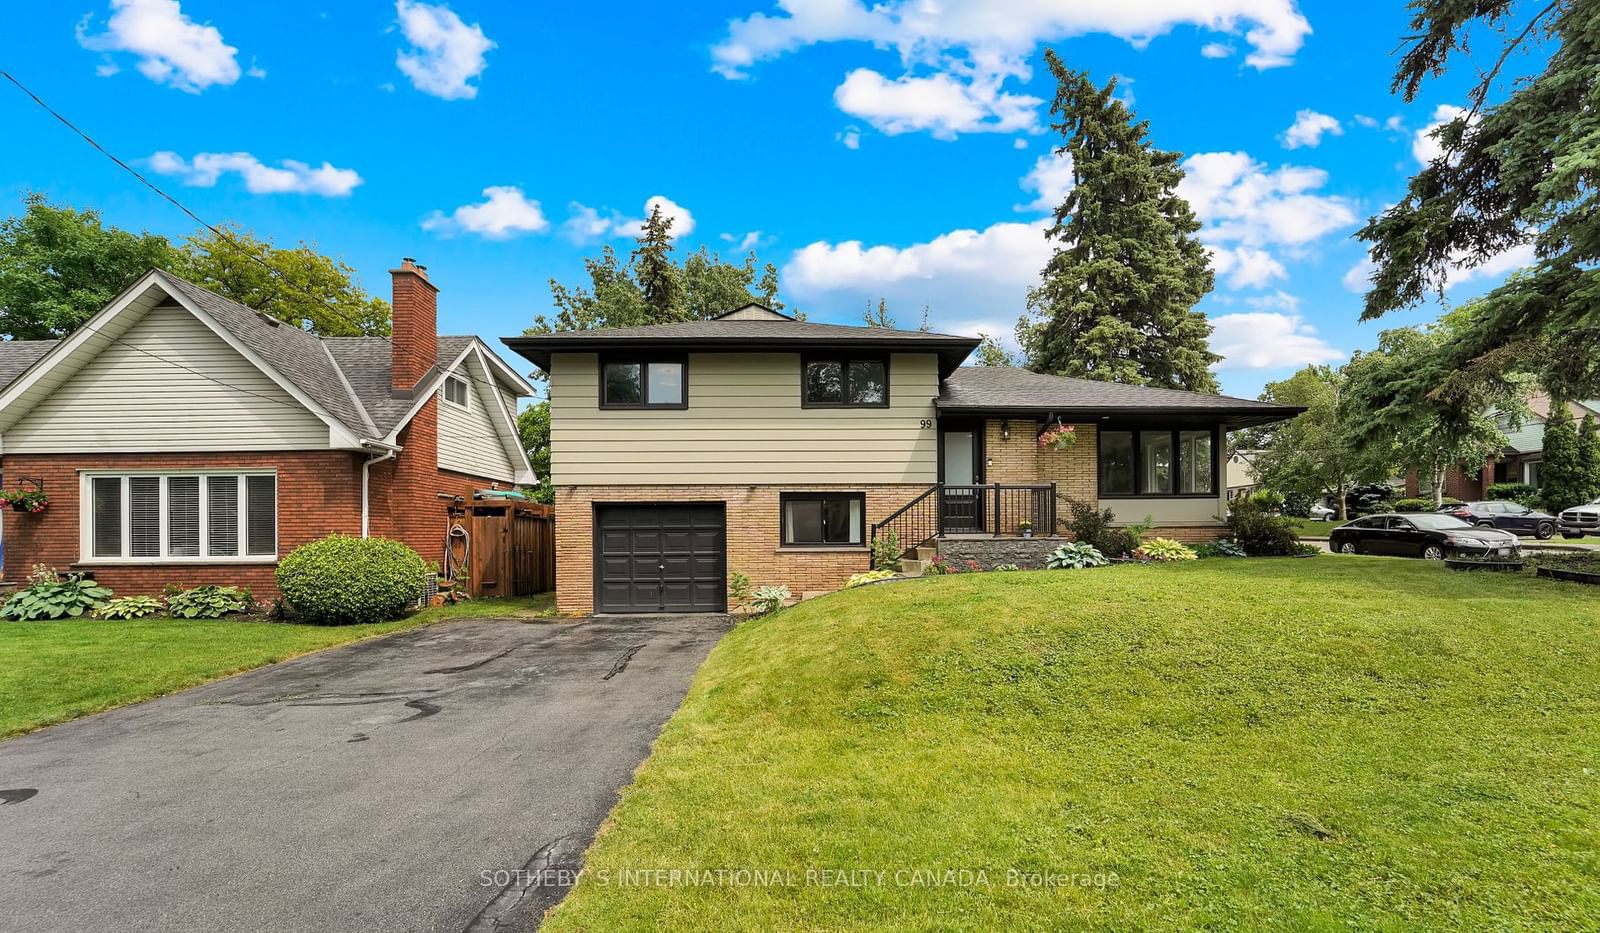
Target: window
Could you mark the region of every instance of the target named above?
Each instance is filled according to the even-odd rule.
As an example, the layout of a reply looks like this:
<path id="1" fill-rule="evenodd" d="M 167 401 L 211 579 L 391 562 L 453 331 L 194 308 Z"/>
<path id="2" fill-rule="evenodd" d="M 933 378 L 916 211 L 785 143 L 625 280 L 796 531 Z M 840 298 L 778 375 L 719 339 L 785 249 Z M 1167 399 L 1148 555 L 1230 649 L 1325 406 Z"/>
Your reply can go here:
<path id="1" fill-rule="evenodd" d="M 84 553 L 93 560 L 192 561 L 276 558 L 276 474 L 260 472 L 204 472 L 181 474 L 142 473 L 126 475 L 95 474 L 87 477 L 83 516 Z"/>
<path id="2" fill-rule="evenodd" d="M 446 401 L 461 407 L 469 407 L 469 396 L 468 385 L 465 379 L 451 375 L 445 378 L 443 386 L 444 397 Z"/>
<path id="3" fill-rule="evenodd" d="M 1213 429 L 1103 429 L 1097 434 L 1099 495 L 1105 498 L 1124 496 L 1212 496 L 1218 493 L 1216 454 L 1218 437 Z"/>
<path id="4" fill-rule="evenodd" d="M 863 538 L 864 493 L 782 493 L 779 498 L 782 517 L 782 544 L 786 546 L 843 546 L 862 545 Z"/>
<path id="5" fill-rule="evenodd" d="M 601 379 L 602 407 L 619 408 L 641 408 L 646 407 L 685 408 L 686 361 L 682 360 L 614 360 L 603 363 Z"/>
<path id="6" fill-rule="evenodd" d="M 884 358 L 807 358 L 803 365 L 803 406 L 808 407 L 887 407 L 889 403 L 888 365 Z"/>

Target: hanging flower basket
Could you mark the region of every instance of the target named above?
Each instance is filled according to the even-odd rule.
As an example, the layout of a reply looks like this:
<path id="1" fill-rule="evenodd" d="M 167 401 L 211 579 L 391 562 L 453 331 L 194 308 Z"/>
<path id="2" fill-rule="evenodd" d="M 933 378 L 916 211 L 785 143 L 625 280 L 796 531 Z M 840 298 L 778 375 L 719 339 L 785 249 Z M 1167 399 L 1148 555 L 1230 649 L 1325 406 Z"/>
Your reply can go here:
<path id="1" fill-rule="evenodd" d="M 0 500 L 9 504 L 13 511 L 24 513 L 39 513 L 46 510 L 48 503 L 48 498 L 44 492 L 37 490 L 20 490 L 0 490 Z"/>
<path id="2" fill-rule="evenodd" d="M 1073 446 L 1076 440 L 1075 428 L 1071 425 L 1057 424 L 1047 429 L 1039 435 L 1038 441 L 1041 448 L 1048 448 L 1058 450 L 1064 450 Z"/>

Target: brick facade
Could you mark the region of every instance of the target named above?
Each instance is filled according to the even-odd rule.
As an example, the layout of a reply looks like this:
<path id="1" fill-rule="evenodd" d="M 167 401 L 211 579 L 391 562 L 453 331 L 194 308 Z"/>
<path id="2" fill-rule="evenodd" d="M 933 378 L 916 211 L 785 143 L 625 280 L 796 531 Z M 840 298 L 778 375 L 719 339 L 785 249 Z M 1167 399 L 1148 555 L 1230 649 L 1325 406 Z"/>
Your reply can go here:
<path id="1" fill-rule="evenodd" d="M 1066 450 L 1039 447 L 1037 438 L 1041 425 L 1035 421 L 1020 419 L 991 419 L 986 422 L 984 437 L 986 463 L 985 482 L 1007 484 L 1055 483 L 1058 498 L 1057 509 L 1058 532 L 1071 515 L 1061 497 L 1090 502 L 1096 501 L 1097 477 L 1097 427 L 1092 424 L 1075 424 L 1076 443 Z M 1045 529 L 1036 529 L 1042 535 Z"/>
<path id="2" fill-rule="evenodd" d="M 862 484 L 838 483 L 822 485 L 730 485 L 563 486 L 555 489 L 557 608 L 564 612 L 588 612 L 593 610 L 593 504 L 597 502 L 725 502 L 727 521 L 727 569 L 747 574 L 753 586 L 786 585 L 795 596 L 838 589 L 850 575 L 869 570 L 870 556 L 866 546 L 845 548 L 781 548 L 779 492 L 819 491 L 864 492 L 866 525 L 878 522 L 928 488 L 926 484 Z"/>

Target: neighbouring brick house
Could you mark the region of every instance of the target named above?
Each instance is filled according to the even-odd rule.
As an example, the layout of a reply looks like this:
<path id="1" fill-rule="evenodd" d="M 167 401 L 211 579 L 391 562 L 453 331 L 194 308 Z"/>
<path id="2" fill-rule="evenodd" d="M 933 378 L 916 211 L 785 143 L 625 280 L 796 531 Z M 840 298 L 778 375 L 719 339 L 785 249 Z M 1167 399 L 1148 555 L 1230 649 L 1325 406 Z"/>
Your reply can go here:
<path id="1" fill-rule="evenodd" d="M 1449 468 L 1445 472 L 1444 495 L 1469 502 L 1487 499 L 1489 486 L 1499 483 L 1520 483 L 1536 487 L 1542 486 L 1540 473 L 1543 464 L 1545 423 L 1550 414 L 1552 402 L 1548 394 L 1534 391 L 1526 399 L 1528 412 L 1515 427 L 1505 415 L 1497 415 L 1498 427 L 1506 434 L 1507 444 L 1497 455 L 1475 469 Z M 1600 400 L 1567 402 L 1569 412 L 1577 422 L 1591 413 L 1600 418 Z M 1407 496 L 1431 495 L 1431 487 L 1413 470 L 1405 478 Z"/>
<path id="2" fill-rule="evenodd" d="M 873 535 L 891 530 L 907 548 L 1018 535 L 1025 519 L 1039 536 L 1054 536 L 1066 518 L 1066 497 L 1113 509 L 1121 522 L 1153 521 L 1160 533 L 1193 541 L 1218 537 L 1226 508 L 1225 432 L 1294 416 L 1302 409 L 1251 400 L 1048 376 L 1014 368 L 961 366 L 979 341 L 959 336 L 802 322 L 753 304 L 706 321 L 507 338 L 504 342 L 548 373 L 556 524 L 557 606 L 564 611 L 724 611 L 728 572 L 744 572 L 754 585 L 785 585 L 796 595 L 835 589 L 850 575 L 869 569 Z M 1064 450 L 1039 446 L 1040 432 L 1055 425 L 1073 425 L 1077 442 Z"/>
<path id="3" fill-rule="evenodd" d="M 35 564 L 91 573 L 120 594 L 158 593 L 167 585 L 249 585 L 259 598 L 273 597 L 276 559 L 308 541 L 334 533 L 397 537 L 431 561 L 440 560 L 451 498 L 535 481 L 514 424 L 517 399 L 534 390 L 478 338 L 437 335 L 436 290 L 423 267 L 408 259 L 393 271 L 393 337 L 320 338 L 161 271 L 146 274 L 87 323 L 59 341 L 0 342 L 0 465 L 7 489 L 40 488 L 50 500 L 41 514 L 4 512 L 5 580 L 20 581 Z"/>

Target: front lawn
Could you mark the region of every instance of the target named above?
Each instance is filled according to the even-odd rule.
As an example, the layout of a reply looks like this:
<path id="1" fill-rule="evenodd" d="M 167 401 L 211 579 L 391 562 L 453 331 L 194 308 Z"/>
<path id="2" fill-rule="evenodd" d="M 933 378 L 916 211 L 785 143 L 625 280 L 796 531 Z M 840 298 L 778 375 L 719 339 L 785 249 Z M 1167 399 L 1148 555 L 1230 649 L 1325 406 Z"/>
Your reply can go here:
<path id="1" fill-rule="evenodd" d="M 527 599 L 472 600 L 453 606 L 430 608 L 394 622 L 338 627 L 231 620 L 185 620 L 158 618 L 129 621 L 108 621 L 82 618 L 60 621 L 0 622 L 0 736 L 7 736 L 190 687 L 207 681 L 335 645 L 446 619 L 497 616 L 534 616 L 551 611 L 553 603 L 549 595 Z"/>
<path id="2" fill-rule="evenodd" d="M 1337 520 L 1325 521 L 1319 521 L 1308 518 L 1291 517 L 1291 520 L 1300 536 L 1326 537 L 1331 530 L 1346 523 Z"/>
<path id="3" fill-rule="evenodd" d="M 849 590 L 737 626 L 714 651 L 587 855 L 583 880 L 547 921 L 550 931 L 670 928 L 814 929 L 1311 928 L 1443 929 L 1594 928 L 1600 925 L 1600 590 L 1520 576 L 1450 572 L 1435 562 L 1326 556 L 1308 559 L 1213 559 L 1182 565 L 964 575 Z"/>

